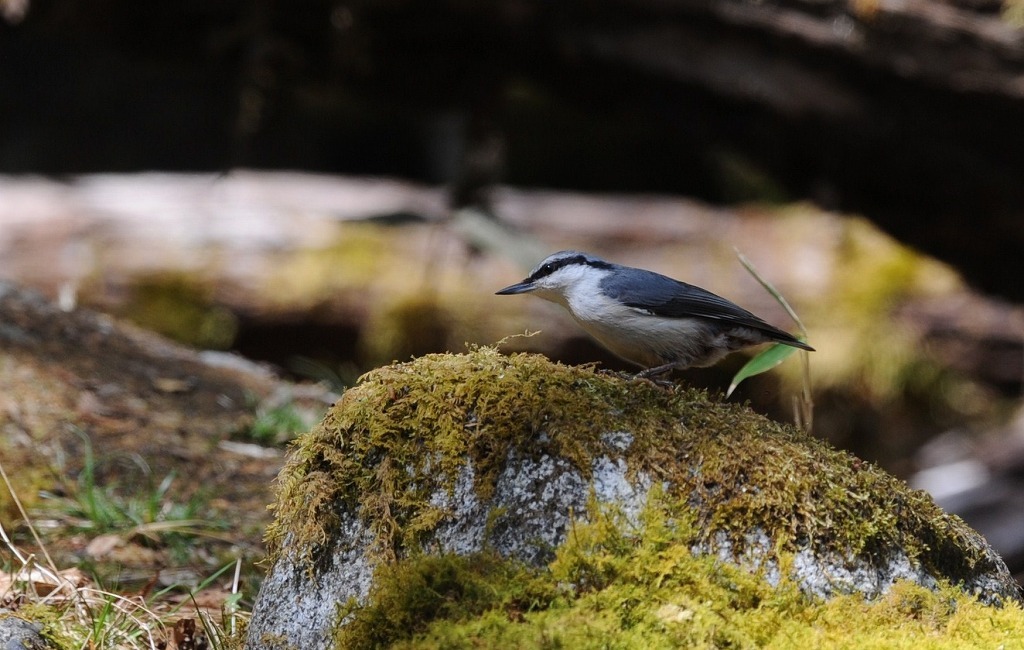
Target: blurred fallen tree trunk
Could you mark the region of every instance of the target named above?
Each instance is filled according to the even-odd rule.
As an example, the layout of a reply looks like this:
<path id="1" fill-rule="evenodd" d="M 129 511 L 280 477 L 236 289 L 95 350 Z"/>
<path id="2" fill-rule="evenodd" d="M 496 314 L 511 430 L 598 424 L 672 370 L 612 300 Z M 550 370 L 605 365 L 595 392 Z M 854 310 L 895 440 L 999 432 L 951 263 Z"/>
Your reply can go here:
<path id="1" fill-rule="evenodd" d="M 680 0 L 619 2 L 628 15 L 564 29 L 561 50 L 571 52 L 579 67 L 616 71 L 612 78 L 632 80 L 628 96 L 603 95 L 602 100 L 651 115 L 670 110 L 697 133 L 692 154 L 713 169 L 714 178 L 732 177 L 753 184 L 754 199 L 775 191 L 784 200 L 809 198 L 829 208 L 863 213 L 900 239 L 951 262 L 981 289 L 1024 300 L 1024 287 L 1007 268 L 1021 269 L 1024 241 L 1024 132 L 1019 123 L 1024 110 L 1024 40 L 1020 31 L 1001 16 L 999 3 L 920 0 L 783 0 L 775 3 L 740 0 Z"/>
<path id="2" fill-rule="evenodd" d="M 217 8 L 158 0 L 141 13 L 127 0 L 104 3 L 34 0 L 20 24 L 0 28 L 19 37 L 0 41 L 6 107 L 0 138 L 0 170 L 53 172 L 151 168 L 286 167 L 360 174 L 394 174 L 432 182 L 457 179 L 459 152 L 476 130 L 496 128 L 505 139 L 504 160 L 494 159 L 508 184 L 689 194 L 711 201 L 812 200 L 832 209 L 863 213 L 896 236 L 955 265 L 979 288 L 1021 301 L 1024 285 L 1015 278 L 1024 246 L 1024 145 L 1024 38 L 1004 14 L 1023 11 L 988 0 L 624 0 L 604 3 L 495 0 L 489 2 L 310 0 L 299 10 L 283 0 L 218 2 Z M 57 138 L 40 105 L 67 106 L 90 120 L 63 120 Z M 95 83 L 49 84 L 57 67 L 69 74 L 91 77 Z"/>

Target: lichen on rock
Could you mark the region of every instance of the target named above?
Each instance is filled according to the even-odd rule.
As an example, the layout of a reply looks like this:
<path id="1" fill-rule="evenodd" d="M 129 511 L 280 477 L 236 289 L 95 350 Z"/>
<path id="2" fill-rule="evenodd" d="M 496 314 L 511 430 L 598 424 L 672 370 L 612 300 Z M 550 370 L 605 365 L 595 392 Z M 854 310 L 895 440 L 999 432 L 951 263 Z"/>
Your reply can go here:
<path id="1" fill-rule="evenodd" d="M 726 564 L 773 587 L 823 599 L 853 592 L 875 598 L 907 580 L 934 589 L 948 584 L 993 603 L 1016 599 L 1016 587 L 1002 562 L 977 533 L 895 478 L 808 435 L 692 389 L 665 388 L 584 367 L 568 367 L 531 354 L 503 355 L 489 347 L 458 355 L 432 355 L 372 371 L 342 397 L 320 424 L 298 441 L 279 479 L 276 518 L 267 535 L 272 566 L 254 610 L 247 648 L 333 648 L 375 598 L 384 598 L 378 584 L 406 574 L 422 576 L 424 558 L 475 558 L 484 567 L 496 557 L 507 563 L 490 574 L 559 582 L 553 577 L 576 530 L 603 517 L 615 522 L 628 546 L 642 546 L 652 516 L 669 532 L 667 552 Z M 538 611 L 588 592 L 575 580 L 568 596 L 553 587 L 535 604 Z M 524 607 L 497 599 L 477 612 Z"/>

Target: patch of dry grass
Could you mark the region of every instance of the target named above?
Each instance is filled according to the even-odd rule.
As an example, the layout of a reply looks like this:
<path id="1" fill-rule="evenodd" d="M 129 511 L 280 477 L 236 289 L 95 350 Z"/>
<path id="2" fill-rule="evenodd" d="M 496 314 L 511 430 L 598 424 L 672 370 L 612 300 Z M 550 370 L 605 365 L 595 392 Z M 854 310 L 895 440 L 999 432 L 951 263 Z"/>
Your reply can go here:
<path id="1" fill-rule="evenodd" d="M 241 647 L 248 616 L 239 606 L 242 558 L 217 570 L 193 589 L 185 591 L 169 588 L 154 590 L 158 571 L 147 585 L 133 593 L 108 590 L 78 567 L 61 568 L 51 555 L 42 535 L 23 506 L 1 462 L 0 476 L 31 540 L 30 546 L 16 543 L 7 529 L 0 523 L 1 557 L 7 555 L 0 577 L 0 606 L 12 611 L 14 616 L 39 624 L 41 635 L 58 648 L 178 650 L 229 649 Z M 218 586 L 226 577 L 231 577 L 229 589 Z M 93 539 L 112 538 L 117 535 L 100 535 Z"/>

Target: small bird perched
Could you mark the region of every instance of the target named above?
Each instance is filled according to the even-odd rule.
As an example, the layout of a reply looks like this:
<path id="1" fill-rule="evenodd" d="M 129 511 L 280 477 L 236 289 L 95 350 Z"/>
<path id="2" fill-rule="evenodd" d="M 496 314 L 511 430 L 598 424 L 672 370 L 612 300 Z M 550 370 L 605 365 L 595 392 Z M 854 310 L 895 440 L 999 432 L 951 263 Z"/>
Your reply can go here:
<path id="1" fill-rule="evenodd" d="M 815 349 L 727 300 L 706 290 L 651 271 L 614 264 L 583 252 L 568 250 L 555 253 L 545 259 L 521 282 L 501 289 L 496 295 L 530 293 L 563 306 L 583 329 L 614 354 L 643 368 L 638 377 L 652 377 L 677 368 L 710 366 L 731 352 L 761 343 L 775 342 L 810 351 Z"/>

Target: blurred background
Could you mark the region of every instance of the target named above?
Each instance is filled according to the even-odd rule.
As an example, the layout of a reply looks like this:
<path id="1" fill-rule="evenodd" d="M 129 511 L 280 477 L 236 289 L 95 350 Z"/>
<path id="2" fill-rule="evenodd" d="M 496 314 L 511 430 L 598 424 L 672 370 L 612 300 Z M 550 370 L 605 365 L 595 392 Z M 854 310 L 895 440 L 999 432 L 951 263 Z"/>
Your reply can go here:
<path id="1" fill-rule="evenodd" d="M 561 361 L 626 368 L 592 343 L 558 308 L 536 299 L 493 296 L 554 250 L 575 248 L 670 275 L 723 295 L 787 330 L 796 325 L 736 260 L 738 249 L 786 296 L 810 331 L 815 434 L 910 481 L 983 532 L 1019 576 L 1024 572 L 1024 63 L 1021 8 L 1010 0 L 850 1 L 640 0 L 610 1 L 194 0 L 0 0 L 0 279 L 41 292 L 68 312 L 84 307 L 105 312 L 198 348 L 231 351 L 272 365 L 294 381 L 322 381 L 338 392 L 374 366 L 534 330 L 539 335 L 511 340 L 505 349 L 538 351 Z M 791 421 L 802 372 L 795 358 L 743 384 L 734 397 L 777 419 Z M 745 359 L 738 354 L 715 368 L 681 372 L 683 380 L 722 392 Z"/>

